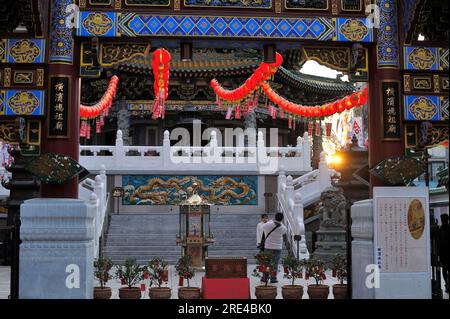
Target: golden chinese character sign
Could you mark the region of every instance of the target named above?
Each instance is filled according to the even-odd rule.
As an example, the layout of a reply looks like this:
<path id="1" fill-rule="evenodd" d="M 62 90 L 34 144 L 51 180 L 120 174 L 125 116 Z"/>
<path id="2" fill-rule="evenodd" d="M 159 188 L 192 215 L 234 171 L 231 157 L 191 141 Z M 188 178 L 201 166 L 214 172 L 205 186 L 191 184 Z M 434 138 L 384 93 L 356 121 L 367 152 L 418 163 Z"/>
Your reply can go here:
<path id="1" fill-rule="evenodd" d="M 376 298 L 390 298 L 390 293 L 407 298 L 431 298 L 430 271 L 430 226 L 428 189 L 424 187 L 374 187 L 374 251 L 375 263 L 378 267 L 380 272 L 380 289 L 375 289 Z"/>
<path id="2" fill-rule="evenodd" d="M 400 90 L 400 83 L 397 81 L 382 81 L 380 87 L 381 85 L 381 101 L 383 110 L 382 119 L 383 123 L 382 127 L 383 131 L 382 133 L 383 139 L 388 140 L 396 140 L 401 138 L 401 125 L 400 96 L 399 98 Z"/>
<path id="3" fill-rule="evenodd" d="M 69 115 L 69 94 L 70 78 L 65 76 L 54 76 L 50 78 L 49 89 L 49 100 L 48 123 L 48 137 L 53 138 L 69 138 L 69 133 L 68 121 Z"/>

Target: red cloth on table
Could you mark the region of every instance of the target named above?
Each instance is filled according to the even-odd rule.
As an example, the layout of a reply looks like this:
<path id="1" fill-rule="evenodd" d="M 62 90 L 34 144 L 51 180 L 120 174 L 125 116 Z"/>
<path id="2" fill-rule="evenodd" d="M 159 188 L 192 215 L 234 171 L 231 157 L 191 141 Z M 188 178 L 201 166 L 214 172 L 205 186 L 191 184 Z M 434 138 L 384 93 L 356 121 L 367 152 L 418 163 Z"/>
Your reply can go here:
<path id="1" fill-rule="evenodd" d="M 250 299 L 250 278 L 208 278 L 202 277 L 202 299 Z"/>

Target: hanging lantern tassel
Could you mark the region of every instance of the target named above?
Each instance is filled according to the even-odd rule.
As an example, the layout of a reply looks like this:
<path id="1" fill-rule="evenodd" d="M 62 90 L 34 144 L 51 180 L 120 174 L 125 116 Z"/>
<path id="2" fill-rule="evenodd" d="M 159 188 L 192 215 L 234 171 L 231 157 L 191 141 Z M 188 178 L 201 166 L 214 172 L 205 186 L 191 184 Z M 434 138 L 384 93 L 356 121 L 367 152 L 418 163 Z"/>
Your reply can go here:
<path id="1" fill-rule="evenodd" d="M 315 134 L 316 136 L 320 136 L 321 135 L 320 128 L 320 122 L 318 121 L 316 121 L 315 126 Z"/>
<path id="2" fill-rule="evenodd" d="M 308 122 L 308 136 L 312 136 L 313 127 L 313 123 L 312 122 Z"/>
<path id="3" fill-rule="evenodd" d="M 284 111 L 281 107 L 280 109 L 280 116 L 279 114 L 280 119 L 283 119 L 284 117 Z"/>
<path id="4" fill-rule="evenodd" d="M 296 122 L 297 120 L 294 116 L 293 125 L 293 130 L 297 129 L 296 128 Z"/>
<path id="5" fill-rule="evenodd" d="M 89 140 L 90 140 L 91 134 L 91 128 L 90 124 L 86 124 L 86 139 Z"/>
<path id="6" fill-rule="evenodd" d="M 289 116 L 288 121 L 288 128 L 291 129 L 292 129 L 292 118 L 293 117 Z"/>
<path id="7" fill-rule="evenodd" d="M 84 137 L 86 136 L 85 127 L 85 123 L 83 120 L 80 127 L 80 137 Z"/>
<path id="8" fill-rule="evenodd" d="M 272 119 L 276 119 L 277 117 L 277 112 L 275 107 L 272 107 Z"/>
<path id="9" fill-rule="evenodd" d="M 227 112 L 225 118 L 226 120 L 230 120 L 232 115 L 232 108 L 230 107 L 228 107 Z"/>
<path id="10" fill-rule="evenodd" d="M 97 119 L 96 124 L 96 131 L 97 135 L 99 133 L 101 133 L 101 128 L 100 121 L 101 120 Z"/>
<path id="11" fill-rule="evenodd" d="M 326 125 L 326 136 L 329 137 L 331 136 L 332 124 L 330 121 L 329 123 L 324 124 Z"/>
<path id="12" fill-rule="evenodd" d="M 102 114 L 100 117 L 100 125 L 103 126 L 104 126 L 104 117 Z"/>
<path id="13" fill-rule="evenodd" d="M 241 107 L 239 103 L 236 107 L 235 116 L 236 119 L 241 119 Z"/>

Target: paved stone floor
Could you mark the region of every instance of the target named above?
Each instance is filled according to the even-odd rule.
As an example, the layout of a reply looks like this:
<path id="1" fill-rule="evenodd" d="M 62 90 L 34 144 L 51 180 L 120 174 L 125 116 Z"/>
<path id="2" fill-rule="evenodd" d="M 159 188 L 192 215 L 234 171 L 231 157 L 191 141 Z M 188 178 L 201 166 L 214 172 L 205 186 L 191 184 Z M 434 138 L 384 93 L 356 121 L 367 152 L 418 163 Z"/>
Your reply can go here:
<path id="1" fill-rule="evenodd" d="M 10 267 L 0 266 L 0 299 L 7 299 L 9 294 Z M 177 298 L 178 277 L 172 265 L 169 269 L 169 284 L 172 288 L 172 298 Z M 250 278 L 251 286 L 251 294 L 252 298 L 255 298 L 254 291 L 254 287 L 259 284 L 259 278 L 254 277 L 251 275 L 254 267 L 251 265 L 248 266 L 248 274 Z M 119 280 L 113 279 L 108 284 L 108 286 L 112 287 L 113 292 L 112 299 L 118 299 L 118 290 L 121 286 Z M 191 282 L 191 286 L 201 287 L 201 279 L 205 274 L 202 272 L 197 272 L 195 277 Z M 279 273 L 278 294 L 277 298 L 282 298 L 281 293 L 281 286 L 289 283 L 289 281 L 281 277 L 283 276 Z M 329 275 L 332 275 L 328 272 L 327 272 L 327 279 L 325 284 L 332 286 L 337 281 Z M 300 284 L 306 287 L 307 283 L 304 279 L 296 281 L 296 284 Z M 307 300 L 308 296 L 305 288 L 303 298 Z M 149 299 L 147 290 L 142 298 Z M 444 292 L 444 298 L 449 300 L 449 295 Z M 330 288 L 329 299 L 333 298 Z"/>

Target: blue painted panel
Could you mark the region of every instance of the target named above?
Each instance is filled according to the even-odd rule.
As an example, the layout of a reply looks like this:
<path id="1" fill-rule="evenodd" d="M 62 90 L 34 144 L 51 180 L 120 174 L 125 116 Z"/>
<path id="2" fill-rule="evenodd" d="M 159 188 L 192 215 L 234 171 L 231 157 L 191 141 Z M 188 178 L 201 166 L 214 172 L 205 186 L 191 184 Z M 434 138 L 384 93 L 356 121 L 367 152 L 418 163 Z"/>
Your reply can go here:
<path id="1" fill-rule="evenodd" d="M 6 90 L 4 99 L 5 111 L 5 115 L 29 115 L 36 116 L 43 115 L 45 107 L 44 103 L 45 99 L 45 92 L 42 90 Z"/>
<path id="2" fill-rule="evenodd" d="M 81 12 L 79 23 L 80 28 L 76 31 L 78 36 L 97 36 L 104 37 L 125 36 L 129 37 L 148 36 L 173 36 L 196 37 L 216 37 L 294 39 L 307 39 L 324 41 L 367 42 L 373 41 L 373 29 L 368 27 L 366 19 L 314 17 L 289 18 L 267 17 L 221 16 L 208 16 L 154 15 L 128 12 L 120 14 L 113 12 Z"/>
<path id="3" fill-rule="evenodd" d="M 440 107 L 441 101 L 440 97 L 436 96 L 404 96 L 405 120 L 416 120 L 433 121 L 437 121 L 441 120 L 441 111 Z"/>
<path id="4" fill-rule="evenodd" d="M 45 63 L 45 39 L 6 39 L 6 63 Z"/>

